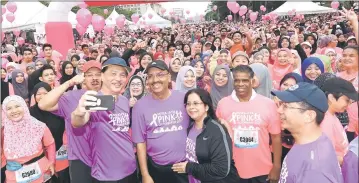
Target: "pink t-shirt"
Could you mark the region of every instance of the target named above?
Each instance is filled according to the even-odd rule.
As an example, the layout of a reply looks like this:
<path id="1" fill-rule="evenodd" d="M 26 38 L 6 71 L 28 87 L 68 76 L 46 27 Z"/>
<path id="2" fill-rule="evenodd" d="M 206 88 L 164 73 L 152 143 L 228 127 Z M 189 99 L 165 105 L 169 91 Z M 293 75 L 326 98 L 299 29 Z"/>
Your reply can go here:
<path id="1" fill-rule="evenodd" d="M 355 132 L 355 135 L 358 136 L 358 130 L 359 132 L 358 125 L 358 106 L 357 102 L 355 102 L 350 105 L 349 106 L 347 110 L 349 119 L 349 122 L 347 131 L 351 132 Z"/>
<path id="2" fill-rule="evenodd" d="M 281 134 L 281 126 L 276 104 L 272 100 L 261 95 L 256 94 L 253 89 L 251 99 L 247 102 L 240 102 L 233 91 L 232 95 L 222 99 L 218 104 L 216 113 L 219 119 L 223 119 L 228 122 L 233 132 L 233 157 L 240 177 L 246 179 L 263 175 L 268 175 L 273 166 L 269 142 L 270 138 L 270 134 Z"/>
<path id="3" fill-rule="evenodd" d="M 35 169 L 35 172 L 40 170 L 39 176 L 40 177 L 35 180 L 31 181 L 31 183 L 42 183 L 44 179 L 44 173 L 48 171 L 49 166 L 53 163 L 54 163 L 55 155 L 55 147 L 54 140 L 50 131 L 47 126 L 45 128 L 44 135 L 42 141 L 42 143 L 39 143 L 38 148 L 39 152 L 31 156 L 18 158 L 19 159 L 10 159 L 6 158 L 8 155 L 5 151 L 4 153 L 6 160 L 15 161 L 22 164 L 28 161 L 41 155 L 45 149 L 44 150 L 44 145 L 46 149 L 46 156 L 35 162 L 29 165 L 23 166 L 22 169 L 18 170 L 20 172 L 25 169 L 29 168 L 29 172 Z M 26 180 L 21 180 L 21 178 L 16 178 L 16 173 L 13 171 L 6 170 L 6 183 L 15 183 L 20 182 Z"/>
<path id="4" fill-rule="evenodd" d="M 339 158 L 341 162 L 347 152 L 349 143 L 344 129 L 338 118 L 334 115 L 333 115 L 328 112 L 326 112 L 325 116 L 320 126 L 324 134 L 326 134 L 332 142 L 338 158 Z"/>

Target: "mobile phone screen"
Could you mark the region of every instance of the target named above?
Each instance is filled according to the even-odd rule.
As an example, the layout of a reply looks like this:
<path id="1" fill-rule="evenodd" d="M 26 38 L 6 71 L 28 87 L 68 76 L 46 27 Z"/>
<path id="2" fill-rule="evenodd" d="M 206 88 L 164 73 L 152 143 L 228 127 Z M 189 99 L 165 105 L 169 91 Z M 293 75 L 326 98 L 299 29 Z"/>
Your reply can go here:
<path id="1" fill-rule="evenodd" d="M 110 111 L 114 110 L 115 105 L 115 101 L 113 96 L 111 95 L 98 95 L 94 97 L 98 98 L 97 99 L 97 105 L 95 106 L 88 106 L 87 105 L 86 110 L 105 111 Z"/>

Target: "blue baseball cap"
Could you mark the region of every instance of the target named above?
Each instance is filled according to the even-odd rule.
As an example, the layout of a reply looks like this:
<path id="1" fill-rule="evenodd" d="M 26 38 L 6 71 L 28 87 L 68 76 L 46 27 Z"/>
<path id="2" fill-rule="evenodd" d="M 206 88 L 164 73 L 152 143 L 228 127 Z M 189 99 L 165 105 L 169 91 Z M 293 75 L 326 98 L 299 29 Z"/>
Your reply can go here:
<path id="1" fill-rule="evenodd" d="M 111 65 L 116 65 L 124 67 L 127 71 L 129 73 L 130 73 L 132 69 L 129 67 L 127 65 L 125 60 L 119 57 L 111 57 L 102 64 L 102 69 L 103 69 L 108 66 Z"/>
<path id="2" fill-rule="evenodd" d="M 309 83 L 303 82 L 299 82 L 301 83 L 296 84 L 284 91 L 272 91 L 271 93 L 282 101 L 287 103 L 296 102 L 305 102 L 309 104 L 324 113 L 328 110 L 328 104 L 327 99 L 323 91 L 320 89 L 315 85 Z"/>

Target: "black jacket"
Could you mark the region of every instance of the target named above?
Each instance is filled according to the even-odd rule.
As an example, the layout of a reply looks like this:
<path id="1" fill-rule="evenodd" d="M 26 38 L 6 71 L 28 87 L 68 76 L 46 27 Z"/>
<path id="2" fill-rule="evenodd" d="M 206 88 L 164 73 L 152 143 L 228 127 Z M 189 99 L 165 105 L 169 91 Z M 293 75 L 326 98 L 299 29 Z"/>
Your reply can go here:
<path id="1" fill-rule="evenodd" d="M 196 141 L 196 145 L 195 150 L 197 159 L 199 163 L 188 162 L 186 168 L 186 172 L 203 183 L 207 182 L 216 183 L 237 183 L 240 181 L 238 173 L 234 163 L 232 149 L 232 141 L 226 129 L 217 122 L 211 118 L 207 117 L 204 121 L 203 131 L 197 136 Z"/>

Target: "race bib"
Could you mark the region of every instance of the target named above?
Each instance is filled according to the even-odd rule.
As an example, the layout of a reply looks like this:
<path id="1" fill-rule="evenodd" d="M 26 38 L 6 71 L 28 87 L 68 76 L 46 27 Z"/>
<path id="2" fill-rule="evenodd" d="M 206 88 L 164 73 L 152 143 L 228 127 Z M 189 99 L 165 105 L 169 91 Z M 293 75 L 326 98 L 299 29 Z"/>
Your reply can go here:
<path id="1" fill-rule="evenodd" d="M 38 179 L 41 177 L 42 173 L 39 165 L 38 162 L 36 162 L 29 165 L 25 165 L 20 169 L 16 171 L 15 170 L 16 182 L 19 183 L 28 183 Z"/>
<path id="2" fill-rule="evenodd" d="M 258 135 L 258 130 L 254 129 L 236 129 L 234 132 L 234 143 L 236 147 L 241 148 L 255 148 L 257 147 L 259 142 Z"/>
<path id="3" fill-rule="evenodd" d="M 60 149 L 56 152 L 56 160 L 64 160 L 68 158 L 67 150 L 67 146 L 66 145 L 62 145 Z"/>

